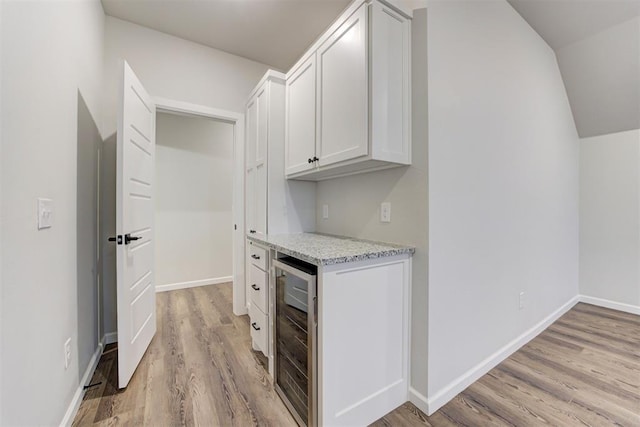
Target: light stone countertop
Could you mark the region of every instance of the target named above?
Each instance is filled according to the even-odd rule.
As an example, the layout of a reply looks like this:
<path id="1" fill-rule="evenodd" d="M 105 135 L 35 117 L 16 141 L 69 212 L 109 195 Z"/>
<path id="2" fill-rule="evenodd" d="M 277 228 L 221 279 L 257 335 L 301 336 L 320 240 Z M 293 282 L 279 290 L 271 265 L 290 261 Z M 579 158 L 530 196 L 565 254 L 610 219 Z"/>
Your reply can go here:
<path id="1" fill-rule="evenodd" d="M 412 254 L 416 251 L 414 247 L 387 243 L 362 240 L 346 237 L 314 233 L 299 233 L 295 234 L 267 235 L 263 237 L 258 237 L 251 235 L 247 235 L 248 239 L 257 243 L 298 259 L 320 266 L 337 264 L 392 256 L 404 254 Z"/>

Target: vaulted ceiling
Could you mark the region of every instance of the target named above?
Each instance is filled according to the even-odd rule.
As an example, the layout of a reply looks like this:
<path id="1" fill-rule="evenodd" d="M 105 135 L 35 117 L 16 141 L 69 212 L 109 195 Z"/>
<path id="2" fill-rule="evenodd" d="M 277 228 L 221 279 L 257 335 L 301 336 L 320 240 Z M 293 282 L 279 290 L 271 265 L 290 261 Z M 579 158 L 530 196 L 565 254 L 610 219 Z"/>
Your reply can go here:
<path id="1" fill-rule="evenodd" d="M 585 137 L 612 133 L 640 128 L 640 0 L 507 0 L 555 51 L 579 135 Z"/>
<path id="2" fill-rule="evenodd" d="M 555 51 L 572 109 L 579 135 L 583 137 L 640 128 L 640 0 L 507 0 Z M 105 14 L 266 64 L 285 72 L 305 50 L 331 23 L 351 0 L 102 0 Z M 451 0 L 397 0 L 409 7 L 436 1 L 455 1 Z"/>

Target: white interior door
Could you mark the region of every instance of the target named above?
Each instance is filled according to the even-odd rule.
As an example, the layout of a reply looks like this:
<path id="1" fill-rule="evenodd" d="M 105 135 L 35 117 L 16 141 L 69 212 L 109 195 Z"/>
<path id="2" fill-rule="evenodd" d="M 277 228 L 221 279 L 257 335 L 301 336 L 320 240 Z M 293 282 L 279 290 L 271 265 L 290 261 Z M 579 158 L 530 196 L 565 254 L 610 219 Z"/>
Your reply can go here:
<path id="1" fill-rule="evenodd" d="M 154 279 L 154 243 L 153 239 L 154 211 L 154 193 L 153 189 L 155 158 L 155 104 L 129 66 L 125 61 L 123 72 L 123 83 L 119 106 L 117 144 L 116 230 L 118 235 L 117 256 L 117 315 L 118 337 L 118 388 L 126 387 L 156 331 L 156 305 Z"/>

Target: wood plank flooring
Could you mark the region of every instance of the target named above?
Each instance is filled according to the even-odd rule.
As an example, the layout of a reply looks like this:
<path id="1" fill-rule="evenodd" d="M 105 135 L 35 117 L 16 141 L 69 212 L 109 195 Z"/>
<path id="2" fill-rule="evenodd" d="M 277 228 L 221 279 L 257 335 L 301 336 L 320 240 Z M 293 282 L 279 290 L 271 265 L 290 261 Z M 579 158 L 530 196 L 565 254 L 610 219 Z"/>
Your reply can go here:
<path id="1" fill-rule="evenodd" d="M 237 317 L 232 314 L 232 292 L 231 283 L 169 292 L 158 294 L 158 331 L 128 387 L 121 391 L 117 390 L 117 350 L 107 347 L 91 382 L 100 384 L 87 390 L 73 426 L 251 426 L 296 426 L 295 422 L 273 390 L 271 380 L 264 368 L 265 359 L 251 350 L 248 316 Z M 640 317 L 583 304 L 579 304 L 549 328 L 430 417 L 408 402 L 376 422 L 373 426 L 530 426 L 545 425 L 568 426 L 640 426 Z"/>

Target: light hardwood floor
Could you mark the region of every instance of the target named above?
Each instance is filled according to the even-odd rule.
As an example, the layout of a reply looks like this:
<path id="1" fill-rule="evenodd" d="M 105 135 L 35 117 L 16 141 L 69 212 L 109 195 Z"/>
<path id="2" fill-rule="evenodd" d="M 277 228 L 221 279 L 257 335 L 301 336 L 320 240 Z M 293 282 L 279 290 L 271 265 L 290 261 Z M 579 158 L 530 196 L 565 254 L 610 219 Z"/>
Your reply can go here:
<path id="1" fill-rule="evenodd" d="M 158 294 L 158 331 L 127 389 L 117 391 L 117 352 L 109 348 L 102 357 L 91 383 L 102 383 L 88 390 L 74 421 L 75 426 L 103 425 L 150 426 L 295 426 L 295 422 L 275 393 L 261 359 L 250 347 L 248 317 L 235 317 L 231 311 L 231 284 L 224 284 Z M 430 417 L 408 403 L 376 422 L 373 426 L 449 426 L 453 425 L 476 426 L 500 425 L 517 426 L 555 425 L 560 426 L 640 426 L 640 317 L 583 304 L 579 304 L 549 328 Z"/>

